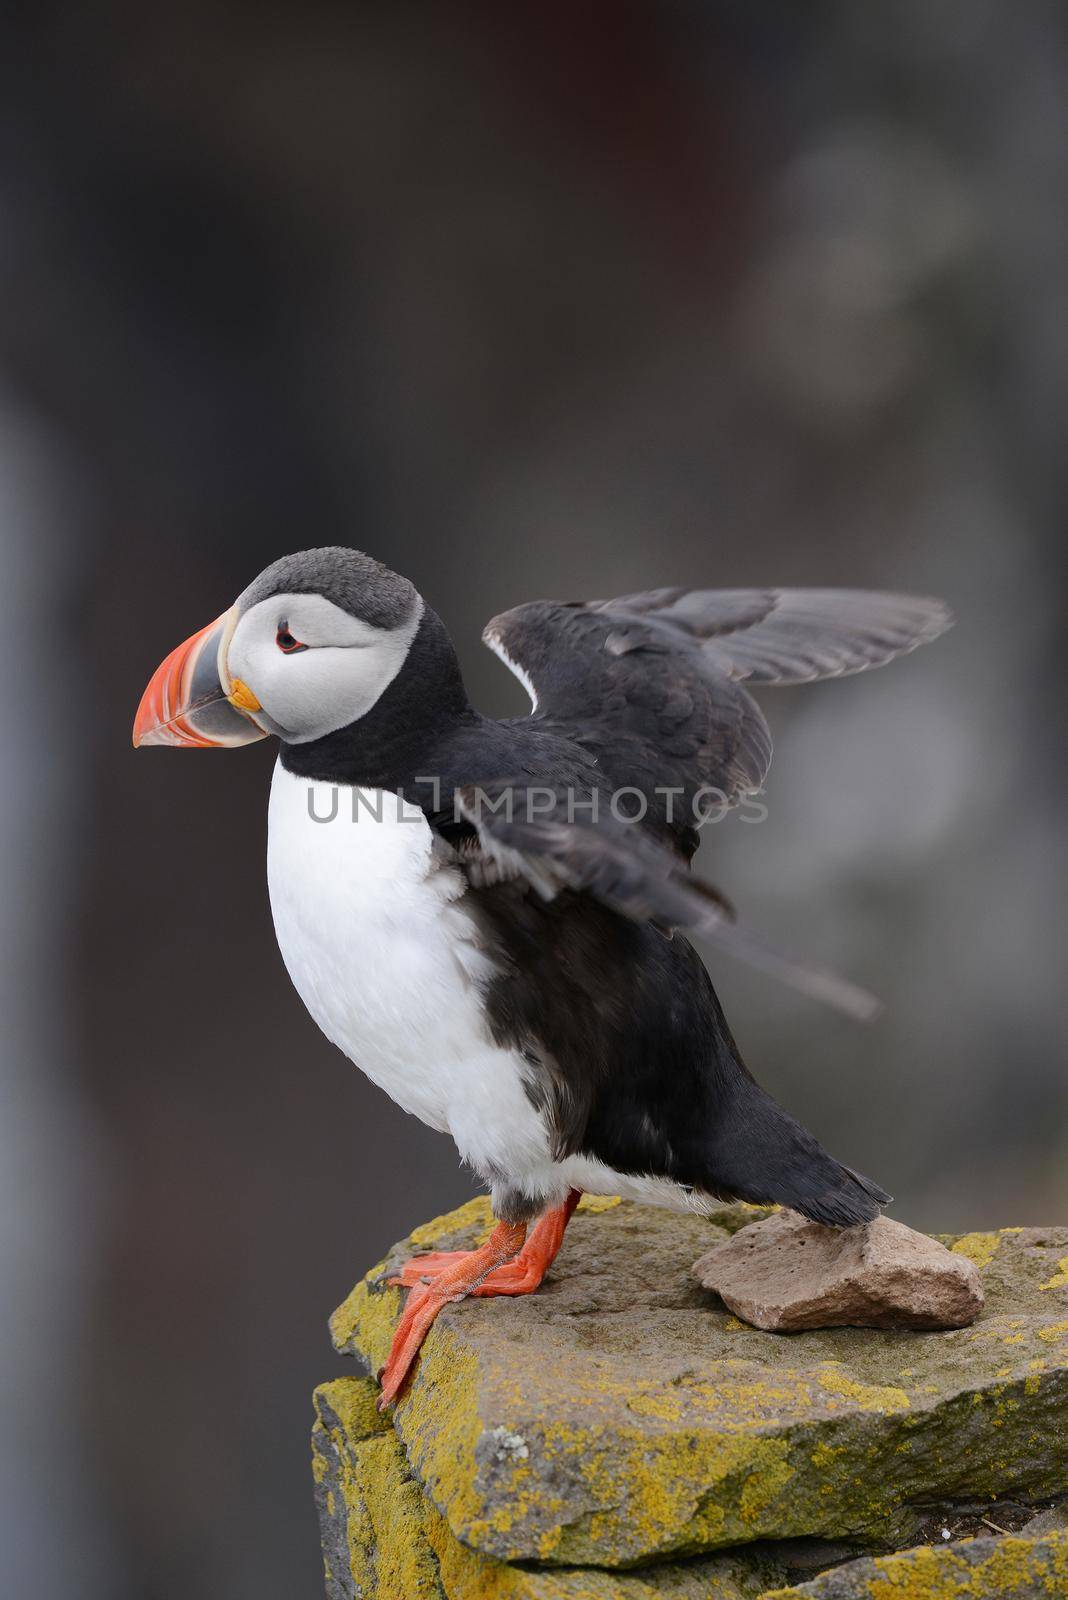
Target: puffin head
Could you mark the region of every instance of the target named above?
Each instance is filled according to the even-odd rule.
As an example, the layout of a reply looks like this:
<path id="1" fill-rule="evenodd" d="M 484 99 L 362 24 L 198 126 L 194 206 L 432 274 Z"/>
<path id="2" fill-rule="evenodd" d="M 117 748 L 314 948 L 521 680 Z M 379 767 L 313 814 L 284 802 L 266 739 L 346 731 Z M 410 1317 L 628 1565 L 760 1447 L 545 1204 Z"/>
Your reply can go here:
<path id="1" fill-rule="evenodd" d="M 174 650 L 154 673 L 138 706 L 132 743 L 200 747 L 234 747 L 274 734 L 290 745 L 314 741 L 361 718 L 372 708 L 402 668 L 424 612 L 423 601 L 410 582 L 363 553 L 340 547 L 325 547 L 286 556 L 268 566 L 225 613 Z"/>

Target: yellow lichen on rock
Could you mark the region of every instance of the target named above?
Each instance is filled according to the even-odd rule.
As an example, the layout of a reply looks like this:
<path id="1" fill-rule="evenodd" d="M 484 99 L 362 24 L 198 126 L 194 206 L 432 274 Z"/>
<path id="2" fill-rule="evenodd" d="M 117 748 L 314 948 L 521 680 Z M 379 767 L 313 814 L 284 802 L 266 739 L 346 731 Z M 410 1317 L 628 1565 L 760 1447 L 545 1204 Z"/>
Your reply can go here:
<path id="1" fill-rule="evenodd" d="M 403 1295 L 399 1289 L 380 1284 L 377 1280 L 385 1264 L 381 1263 L 367 1279 L 361 1281 L 329 1318 L 329 1328 L 335 1348 L 343 1350 L 358 1328 L 361 1351 L 365 1362 L 376 1370 L 386 1360 L 397 1319 L 403 1306 Z"/>
<path id="2" fill-rule="evenodd" d="M 1068 1287 L 1068 1255 L 1058 1261 L 1058 1270 L 1049 1280 L 1040 1285 L 1041 1290 L 1045 1291 Z"/>
<path id="3" fill-rule="evenodd" d="M 476 1472 L 471 1471 L 485 1430 L 479 1415 L 475 1360 L 450 1330 L 441 1330 L 421 1356 L 420 1384 L 423 1403 L 418 1417 L 404 1436 L 409 1458 L 418 1464 L 418 1474 L 433 1505 L 447 1509 L 454 1526 L 462 1525 L 471 1541 L 478 1544 L 489 1523 Z M 520 1473 L 515 1481 L 508 1514 L 521 1516 L 525 1502 Z M 395 1409 L 395 1421 L 408 1420 L 411 1396 L 404 1395 Z"/>
<path id="4" fill-rule="evenodd" d="M 619 1196 L 603 1196 L 584 1194 L 580 1200 L 578 1209 L 582 1214 L 593 1215 L 599 1214 L 614 1208 L 622 1203 Z"/>
<path id="5" fill-rule="evenodd" d="M 312 1436 L 317 1468 L 314 1474 L 323 1535 L 327 1593 L 334 1600 L 363 1596 L 395 1596 L 397 1600 L 441 1600 L 434 1563 L 418 1536 L 425 1512 L 423 1495 L 404 1470 L 403 1456 L 388 1422 L 382 1432 L 375 1409 L 376 1386 L 368 1380 L 349 1379 L 321 1386 L 315 1393 L 317 1420 Z"/>
<path id="6" fill-rule="evenodd" d="M 409 1237 L 412 1253 L 434 1250 L 441 1247 L 458 1233 L 473 1231 L 472 1247 L 483 1242 L 492 1229 L 494 1220 L 489 1197 L 480 1195 L 472 1199 L 452 1212 L 413 1229 Z"/>
<path id="7" fill-rule="evenodd" d="M 768 1591 L 761 1600 L 1041 1600 L 1062 1600 L 1068 1593 L 1068 1534 L 1054 1533 L 1033 1537 L 978 1538 L 946 1546 L 922 1546 L 884 1556 L 854 1561 L 796 1586 Z"/>
<path id="8" fill-rule="evenodd" d="M 951 1246 L 952 1252 L 966 1256 L 982 1271 L 988 1267 L 996 1254 L 1001 1243 L 1001 1236 L 999 1232 L 973 1232 L 958 1238 Z"/>
<path id="9" fill-rule="evenodd" d="M 835 1395 L 847 1398 L 861 1411 L 893 1414 L 892 1413 L 910 1410 L 910 1400 L 904 1389 L 895 1386 L 866 1384 L 857 1382 L 836 1366 L 820 1372 L 819 1381 L 823 1389 Z"/>
<path id="10" fill-rule="evenodd" d="M 328 1406 L 349 1439 L 358 1440 L 390 1431 L 390 1421 L 380 1413 L 377 1406 L 378 1386 L 365 1379 L 345 1377 L 323 1384 L 315 1392 L 313 1399 L 319 1411 Z"/>

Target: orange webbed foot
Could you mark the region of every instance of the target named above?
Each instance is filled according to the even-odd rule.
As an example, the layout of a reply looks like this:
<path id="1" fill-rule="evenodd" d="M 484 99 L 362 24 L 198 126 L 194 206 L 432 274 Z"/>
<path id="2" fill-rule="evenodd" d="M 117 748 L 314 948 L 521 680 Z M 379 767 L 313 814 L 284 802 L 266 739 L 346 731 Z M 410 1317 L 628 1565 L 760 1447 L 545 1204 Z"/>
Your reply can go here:
<path id="1" fill-rule="evenodd" d="M 486 1244 L 474 1251 L 458 1253 L 459 1258 L 440 1272 L 427 1284 L 418 1283 L 411 1291 L 394 1334 L 388 1359 L 380 1374 L 382 1390 L 378 1405 L 381 1411 L 396 1398 L 435 1319 L 444 1305 L 463 1298 L 477 1288 L 489 1273 L 518 1254 L 526 1233 L 525 1225 L 500 1222 Z"/>
<path id="2" fill-rule="evenodd" d="M 396 1329 L 387 1361 L 379 1375 L 382 1386 L 378 1409 L 384 1410 L 396 1397 L 435 1318 L 446 1303 L 470 1296 L 522 1295 L 537 1290 L 559 1249 L 569 1220 L 581 1195 L 571 1190 L 563 1204 L 540 1216 L 524 1243 L 525 1226 L 499 1223 L 485 1245 L 474 1251 L 435 1252 L 410 1259 L 390 1282 L 410 1288 L 408 1299 Z"/>

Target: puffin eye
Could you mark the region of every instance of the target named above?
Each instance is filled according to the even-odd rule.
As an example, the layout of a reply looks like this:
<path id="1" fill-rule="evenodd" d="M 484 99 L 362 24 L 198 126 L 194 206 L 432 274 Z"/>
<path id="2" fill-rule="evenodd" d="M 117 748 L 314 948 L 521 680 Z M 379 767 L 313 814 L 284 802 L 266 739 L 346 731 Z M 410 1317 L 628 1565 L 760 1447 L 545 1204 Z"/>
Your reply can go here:
<path id="1" fill-rule="evenodd" d="M 276 644 L 283 653 L 292 654 L 306 650 L 308 646 L 295 638 L 289 630 L 287 623 L 284 621 L 279 624 L 276 636 Z"/>

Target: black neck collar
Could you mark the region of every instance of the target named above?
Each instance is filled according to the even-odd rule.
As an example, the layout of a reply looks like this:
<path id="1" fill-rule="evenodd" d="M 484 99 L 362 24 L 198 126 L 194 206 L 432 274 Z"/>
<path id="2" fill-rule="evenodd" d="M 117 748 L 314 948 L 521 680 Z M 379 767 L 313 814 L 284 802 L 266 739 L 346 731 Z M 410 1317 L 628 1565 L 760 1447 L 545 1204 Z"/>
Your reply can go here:
<path id="1" fill-rule="evenodd" d="M 461 730 L 481 720 L 469 702 L 453 646 L 439 617 L 427 607 L 401 670 L 371 710 L 355 722 L 309 743 L 281 745 L 281 763 L 288 772 L 314 780 L 394 791 L 411 787 L 415 777 L 432 774 L 437 753 Z"/>

